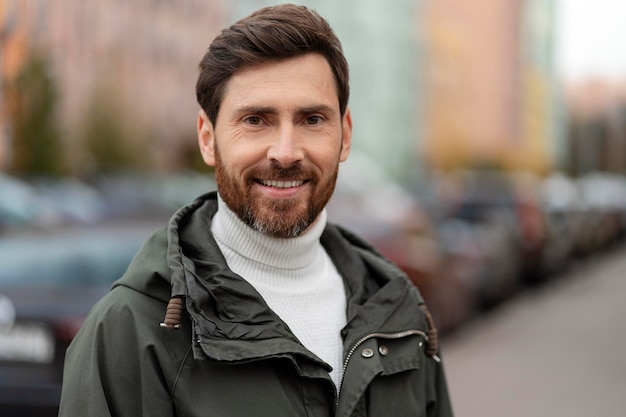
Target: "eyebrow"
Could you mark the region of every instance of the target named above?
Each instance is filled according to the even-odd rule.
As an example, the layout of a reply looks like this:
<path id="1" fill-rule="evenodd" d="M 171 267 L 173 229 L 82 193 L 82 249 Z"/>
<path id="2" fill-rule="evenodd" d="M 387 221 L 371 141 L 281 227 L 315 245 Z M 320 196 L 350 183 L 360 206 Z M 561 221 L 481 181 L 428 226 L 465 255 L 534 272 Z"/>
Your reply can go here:
<path id="1" fill-rule="evenodd" d="M 297 113 L 300 115 L 304 115 L 308 114 L 319 113 L 329 114 L 334 112 L 334 109 L 330 106 L 322 104 L 318 105 L 316 105 L 305 107 L 300 108 Z"/>
<path id="2" fill-rule="evenodd" d="M 250 113 L 257 114 L 276 114 L 277 110 L 276 109 L 272 107 L 252 106 L 244 106 L 237 109 L 237 113 L 240 114 L 246 114 Z"/>
<path id="3" fill-rule="evenodd" d="M 252 105 L 250 106 L 244 106 L 237 109 L 237 114 L 264 114 L 273 115 L 279 113 L 275 107 L 267 106 L 256 106 Z M 301 116 L 304 115 L 316 113 L 325 113 L 323 114 L 333 113 L 335 110 L 330 106 L 323 104 L 314 105 L 298 108 L 296 113 Z"/>

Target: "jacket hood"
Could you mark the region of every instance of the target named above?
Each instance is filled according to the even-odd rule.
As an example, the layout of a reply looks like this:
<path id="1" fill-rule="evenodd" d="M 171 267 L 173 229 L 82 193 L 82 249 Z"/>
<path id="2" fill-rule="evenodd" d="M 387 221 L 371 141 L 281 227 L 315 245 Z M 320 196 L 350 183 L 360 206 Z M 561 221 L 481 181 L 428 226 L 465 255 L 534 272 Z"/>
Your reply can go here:
<path id="1" fill-rule="evenodd" d="M 255 357 L 297 352 L 323 363 L 301 345 L 283 321 L 272 311 L 254 288 L 245 280 L 230 270 L 210 231 L 212 218 L 217 210 L 217 192 L 211 192 L 200 197 L 174 214 L 166 228 L 159 229 L 145 243 L 133 260 L 127 271 L 114 285 L 128 287 L 167 304 L 172 299 L 183 300 L 184 308 L 191 319 L 194 341 L 194 356 L 221 361 L 244 361 Z M 357 339 L 367 332 L 403 329 L 416 318 L 392 313 L 396 310 L 423 303 L 419 293 L 400 269 L 380 255 L 372 246 L 349 232 L 329 223 L 321 237 L 321 242 L 344 278 L 348 301 L 347 328 L 359 328 L 358 333 L 344 331 L 344 337 Z"/>

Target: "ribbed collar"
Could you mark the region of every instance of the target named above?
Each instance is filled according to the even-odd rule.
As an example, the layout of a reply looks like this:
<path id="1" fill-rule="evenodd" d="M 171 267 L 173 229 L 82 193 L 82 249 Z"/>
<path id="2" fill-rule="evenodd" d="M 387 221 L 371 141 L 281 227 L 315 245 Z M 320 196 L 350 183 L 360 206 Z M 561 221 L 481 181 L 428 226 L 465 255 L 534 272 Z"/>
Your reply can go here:
<path id="1" fill-rule="evenodd" d="M 240 220 L 234 212 L 230 210 L 223 200 L 218 195 L 218 210 L 212 221 L 211 230 L 216 240 L 242 256 L 252 260 L 272 267 L 286 269 L 297 269 L 306 267 L 315 261 L 318 251 L 321 247 L 320 237 L 326 225 L 327 219 L 326 209 L 322 211 L 313 225 L 303 234 L 295 238 L 274 238 L 256 231 Z"/>

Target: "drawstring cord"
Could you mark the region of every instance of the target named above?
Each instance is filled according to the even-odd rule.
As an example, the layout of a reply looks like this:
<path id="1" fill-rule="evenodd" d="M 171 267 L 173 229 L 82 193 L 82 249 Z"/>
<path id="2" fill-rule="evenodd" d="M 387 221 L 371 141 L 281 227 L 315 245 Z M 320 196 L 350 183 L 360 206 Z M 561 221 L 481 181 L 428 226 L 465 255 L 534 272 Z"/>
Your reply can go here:
<path id="1" fill-rule="evenodd" d="M 175 296 L 169 300 L 164 321 L 160 323 L 160 327 L 165 328 L 168 330 L 172 330 L 179 329 L 181 324 L 182 318 L 183 304 L 183 296 Z"/>
<path id="2" fill-rule="evenodd" d="M 425 352 L 431 357 L 435 357 L 437 353 L 439 348 L 438 337 L 438 333 L 434 323 L 434 321 L 425 303 L 420 305 L 420 306 L 426 317 L 428 326 L 428 332 L 427 330 L 428 338 L 427 344 Z"/>

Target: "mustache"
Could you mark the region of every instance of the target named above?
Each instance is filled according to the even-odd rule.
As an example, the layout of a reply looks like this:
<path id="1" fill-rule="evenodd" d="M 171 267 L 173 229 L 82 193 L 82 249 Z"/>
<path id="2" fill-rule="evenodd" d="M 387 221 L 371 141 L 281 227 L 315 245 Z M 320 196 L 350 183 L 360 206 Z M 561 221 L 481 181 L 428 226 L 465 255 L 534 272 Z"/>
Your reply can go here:
<path id="1" fill-rule="evenodd" d="M 272 161 L 269 167 L 265 168 L 258 168 L 251 170 L 248 176 L 249 181 L 256 181 L 257 179 L 272 180 L 306 180 L 317 181 L 318 177 L 316 173 L 312 170 L 304 167 L 299 162 L 286 167 L 282 166 L 276 161 Z"/>

